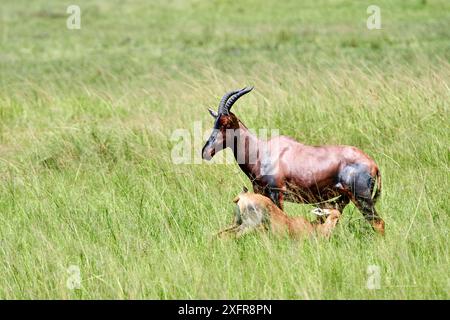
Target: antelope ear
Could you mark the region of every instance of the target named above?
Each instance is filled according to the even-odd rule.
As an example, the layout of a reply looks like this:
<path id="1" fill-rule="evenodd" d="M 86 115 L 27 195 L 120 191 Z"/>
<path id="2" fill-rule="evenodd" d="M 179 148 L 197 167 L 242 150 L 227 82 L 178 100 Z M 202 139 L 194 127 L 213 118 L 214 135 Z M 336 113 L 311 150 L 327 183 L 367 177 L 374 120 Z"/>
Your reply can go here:
<path id="1" fill-rule="evenodd" d="M 243 186 L 243 193 L 247 193 L 248 191 L 247 187 Z"/>
<path id="2" fill-rule="evenodd" d="M 208 110 L 212 117 L 217 118 L 218 117 L 218 113 L 209 108 L 208 109 Z"/>
<path id="3" fill-rule="evenodd" d="M 326 209 L 324 210 L 320 208 L 316 208 L 312 210 L 311 211 L 311 212 L 318 216 L 325 216 L 329 215 L 328 211 Z"/>

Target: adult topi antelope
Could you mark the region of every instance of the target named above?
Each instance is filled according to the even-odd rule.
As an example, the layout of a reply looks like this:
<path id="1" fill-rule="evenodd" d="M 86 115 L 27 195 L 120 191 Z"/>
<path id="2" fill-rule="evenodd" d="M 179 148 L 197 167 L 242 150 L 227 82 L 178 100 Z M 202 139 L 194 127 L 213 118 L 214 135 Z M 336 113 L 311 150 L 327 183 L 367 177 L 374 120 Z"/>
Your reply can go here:
<path id="1" fill-rule="evenodd" d="M 231 148 L 239 166 L 252 182 L 254 191 L 270 198 L 279 208 L 283 210 L 283 200 L 292 202 L 313 204 L 322 209 L 335 208 L 341 212 L 351 200 L 377 232 L 384 234 L 385 224 L 376 211 L 374 204 L 381 190 L 381 177 L 377 164 L 366 154 L 354 146 L 311 146 L 305 145 L 285 136 L 280 136 L 265 140 L 260 139 L 249 131 L 246 127 L 230 110 L 234 103 L 242 96 L 250 92 L 254 87 L 240 89 L 225 94 L 219 103 L 218 112 L 208 109 L 214 120 L 214 125 L 212 133 L 202 149 L 202 159 L 210 160 L 219 151 L 227 147 Z"/>

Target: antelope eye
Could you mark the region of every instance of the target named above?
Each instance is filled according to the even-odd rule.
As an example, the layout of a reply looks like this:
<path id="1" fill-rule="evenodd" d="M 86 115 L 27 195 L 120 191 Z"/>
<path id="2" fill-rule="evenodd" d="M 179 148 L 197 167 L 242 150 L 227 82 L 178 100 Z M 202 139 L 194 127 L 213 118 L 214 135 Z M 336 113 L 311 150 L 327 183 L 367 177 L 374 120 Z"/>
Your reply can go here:
<path id="1" fill-rule="evenodd" d="M 222 115 L 219 120 L 220 125 L 222 126 L 226 126 L 230 123 L 229 122 L 226 117 Z"/>

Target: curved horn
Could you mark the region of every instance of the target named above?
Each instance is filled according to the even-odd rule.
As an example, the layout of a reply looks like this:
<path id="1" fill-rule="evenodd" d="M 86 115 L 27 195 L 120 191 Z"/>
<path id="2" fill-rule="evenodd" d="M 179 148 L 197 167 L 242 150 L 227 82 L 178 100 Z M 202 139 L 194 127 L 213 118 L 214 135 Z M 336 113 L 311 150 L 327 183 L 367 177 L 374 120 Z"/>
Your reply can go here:
<path id="1" fill-rule="evenodd" d="M 225 108 L 225 104 L 230 97 L 235 94 L 239 92 L 239 90 L 235 90 L 233 91 L 227 92 L 222 98 L 219 104 L 218 113 L 221 114 L 228 114 L 228 109 Z"/>
<path id="2" fill-rule="evenodd" d="M 253 90 L 253 87 L 246 87 L 242 89 L 241 89 L 226 102 L 225 108 L 229 111 L 235 102 L 242 96 L 248 93 Z"/>

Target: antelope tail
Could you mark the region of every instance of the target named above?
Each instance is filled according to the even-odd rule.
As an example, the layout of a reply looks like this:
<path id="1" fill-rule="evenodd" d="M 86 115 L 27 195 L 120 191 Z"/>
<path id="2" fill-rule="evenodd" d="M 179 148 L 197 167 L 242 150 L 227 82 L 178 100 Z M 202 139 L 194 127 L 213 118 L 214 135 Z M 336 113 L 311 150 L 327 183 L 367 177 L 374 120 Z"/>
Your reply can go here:
<path id="1" fill-rule="evenodd" d="M 381 175 L 379 169 L 377 169 L 376 176 L 376 183 L 377 183 L 375 192 L 372 197 L 372 198 L 375 202 L 376 200 L 379 196 L 381 192 L 382 186 Z"/>

